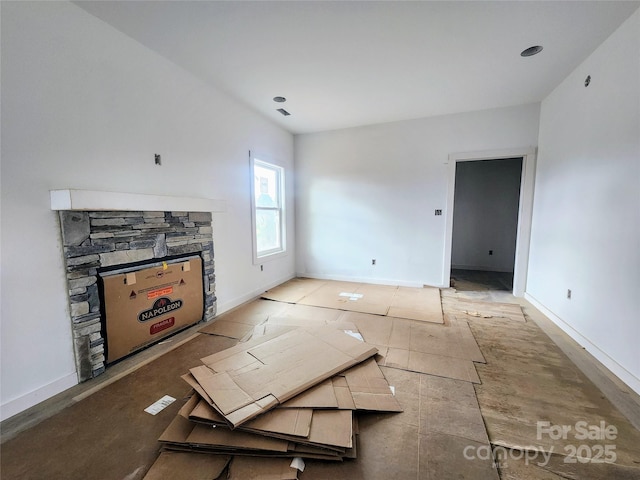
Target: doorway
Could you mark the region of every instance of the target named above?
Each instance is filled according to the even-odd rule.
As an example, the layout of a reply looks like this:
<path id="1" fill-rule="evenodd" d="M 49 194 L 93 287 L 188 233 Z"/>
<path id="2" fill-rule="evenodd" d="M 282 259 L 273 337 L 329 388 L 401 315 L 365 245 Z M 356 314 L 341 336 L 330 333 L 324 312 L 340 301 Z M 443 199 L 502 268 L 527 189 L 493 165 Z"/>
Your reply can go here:
<path id="1" fill-rule="evenodd" d="M 451 276 L 452 285 L 461 290 L 466 285 L 493 290 L 503 290 L 512 291 L 522 168 L 522 157 L 514 158 L 456 162 L 453 220 Z"/>
<path id="2" fill-rule="evenodd" d="M 513 278 L 512 291 L 515 296 L 522 297 L 525 291 L 528 264 L 535 169 L 535 148 L 523 148 L 499 151 L 471 152 L 449 155 L 449 174 L 446 218 L 443 278 L 443 287 L 449 287 L 451 283 L 451 275 L 452 267 L 481 267 L 476 272 L 511 270 L 508 275 Z M 461 164 L 474 164 L 470 167 L 461 166 L 462 176 L 467 168 L 471 171 L 482 170 L 482 165 L 499 166 L 498 161 L 515 162 L 509 165 L 515 170 L 521 170 L 519 175 L 511 173 L 519 184 L 510 188 L 511 193 L 517 191 L 517 200 L 511 205 L 517 212 L 515 231 L 515 247 L 513 243 L 513 235 L 509 236 L 499 232 L 490 235 L 484 234 L 486 241 L 476 241 L 476 245 L 472 251 L 460 257 L 460 244 L 469 243 L 463 236 L 477 235 L 477 231 L 491 222 L 486 219 L 490 214 L 476 212 L 475 224 L 465 226 L 463 220 L 459 220 L 456 228 L 457 232 L 462 231 L 463 238 L 456 238 L 456 263 L 453 262 L 454 240 L 454 220 L 456 193 L 458 186 L 456 182 L 456 173 Z M 489 187 L 489 180 L 485 179 L 471 189 L 480 191 L 480 196 L 488 197 L 487 188 L 497 189 L 494 178 L 493 187 Z M 503 195 L 495 195 L 494 203 Z M 467 207 L 467 216 L 474 216 Z M 479 177 L 473 172 L 470 177 Z M 492 210 L 485 205 L 484 209 Z M 510 248 L 505 247 L 510 242 Z M 495 244 L 499 247 L 488 246 Z"/>

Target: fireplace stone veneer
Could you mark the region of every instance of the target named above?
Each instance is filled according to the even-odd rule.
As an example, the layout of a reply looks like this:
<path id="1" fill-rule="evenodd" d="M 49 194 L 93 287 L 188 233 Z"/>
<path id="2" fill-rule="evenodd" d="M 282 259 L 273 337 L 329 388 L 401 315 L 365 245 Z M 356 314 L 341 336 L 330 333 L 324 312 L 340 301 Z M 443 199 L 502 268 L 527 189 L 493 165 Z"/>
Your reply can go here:
<path id="1" fill-rule="evenodd" d="M 211 320 L 216 314 L 214 259 L 212 232 L 212 217 L 210 212 L 144 211 L 88 211 L 64 210 L 59 213 L 68 290 L 68 294 L 76 363 L 79 381 L 85 381 L 105 372 L 104 338 L 102 333 L 101 304 L 98 291 L 98 269 L 185 254 L 199 254 L 203 260 L 204 320 Z"/>

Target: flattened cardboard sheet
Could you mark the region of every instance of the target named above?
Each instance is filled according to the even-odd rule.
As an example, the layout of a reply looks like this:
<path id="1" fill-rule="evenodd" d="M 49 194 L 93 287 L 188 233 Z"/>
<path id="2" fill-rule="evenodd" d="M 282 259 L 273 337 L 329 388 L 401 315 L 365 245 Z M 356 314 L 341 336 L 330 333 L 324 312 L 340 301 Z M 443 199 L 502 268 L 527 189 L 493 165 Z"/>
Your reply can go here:
<path id="1" fill-rule="evenodd" d="M 334 389 L 332 379 L 329 379 L 307 390 L 285 402 L 279 406 L 280 409 L 287 408 L 316 408 L 321 409 L 338 408 L 339 406 Z"/>
<path id="2" fill-rule="evenodd" d="M 223 416 L 212 407 L 207 402 L 196 397 L 196 403 L 187 414 L 187 418 L 192 421 L 197 422 L 215 425 L 226 425 L 225 420 Z"/>
<path id="3" fill-rule="evenodd" d="M 393 286 L 369 285 L 359 283 L 341 282 L 325 282 L 327 283 L 302 299 L 297 302 L 300 304 L 344 310 L 383 315 L 387 313 L 389 305 L 397 287 Z"/>
<path id="4" fill-rule="evenodd" d="M 356 410 L 356 406 L 348 384 L 344 376 L 335 376 L 332 380 L 335 396 L 338 402 L 339 409 Z"/>
<path id="5" fill-rule="evenodd" d="M 260 450 L 245 450 L 229 447 L 229 448 L 221 446 L 217 447 L 212 447 L 184 444 L 168 444 L 163 446 L 163 451 L 198 453 L 221 455 L 234 455 L 253 456 L 273 458 L 292 458 L 299 457 L 329 461 L 340 461 L 344 458 L 352 458 L 347 456 L 351 452 L 339 453 L 334 451 L 308 446 L 303 446 L 293 443 L 289 443 L 289 450 L 286 452 L 275 452 Z"/>
<path id="6" fill-rule="evenodd" d="M 364 340 L 357 330 L 357 326 L 351 322 L 345 322 L 337 320 L 329 320 L 328 317 L 324 319 L 302 319 L 293 316 L 287 317 L 275 316 L 269 318 L 268 322 L 259 326 L 254 329 L 253 336 L 257 338 L 267 334 L 274 335 L 278 335 L 297 328 L 317 328 L 326 326 L 341 330 L 363 342 Z M 318 310 L 326 310 L 332 312 L 338 311 L 321 308 Z M 344 312 L 339 311 L 340 317 Z M 308 307 L 312 309 L 317 307 Z"/>
<path id="7" fill-rule="evenodd" d="M 403 410 L 390 388 L 389 384 L 374 359 L 370 359 L 350 369 L 343 374 L 354 402 L 355 408 L 361 410 L 395 412 L 402 412 Z"/>
<path id="8" fill-rule="evenodd" d="M 225 455 L 209 455 L 197 453 L 179 452 L 161 452 L 159 456 L 145 476 L 143 480 L 213 480 L 218 478 L 231 460 L 231 456 Z"/>
<path id="9" fill-rule="evenodd" d="M 264 328 L 266 332 L 276 331 L 278 329 L 272 327 L 290 327 L 313 328 L 321 327 L 327 325 L 327 322 L 321 318 L 302 318 L 291 316 L 271 316 Z M 335 310 L 324 309 L 329 311 L 333 311 Z"/>
<path id="10" fill-rule="evenodd" d="M 366 284 L 364 283 L 359 285 L 355 293 L 362 296 L 362 298 L 352 302 L 349 302 L 347 310 L 373 314 L 380 315 L 387 315 L 390 307 L 392 304 L 398 288 L 397 286 L 384 285 Z"/>
<path id="11" fill-rule="evenodd" d="M 243 315 L 223 316 L 222 318 L 214 320 L 206 326 L 198 330 L 202 333 L 221 336 L 241 340 L 248 338 L 255 327 L 267 321 L 268 316 L 261 314 L 255 314 L 253 315 Z"/>
<path id="12" fill-rule="evenodd" d="M 159 438 L 159 441 L 168 444 L 185 444 L 188 437 L 196 425 L 180 415 L 176 415 L 172 421 L 164 431 Z"/>
<path id="13" fill-rule="evenodd" d="M 246 423 L 242 426 L 245 430 L 257 433 L 266 432 L 271 432 L 278 433 L 292 437 L 307 438 L 310 433 L 313 414 L 315 410 L 309 409 L 295 408 L 297 409 L 273 409 Z"/>
<path id="14" fill-rule="evenodd" d="M 208 404 L 212 404 L 212 400 L 200 385 L 192 374 L 188 373 L 189 374 L 182 375 L 181 378 L 195 390 L 201 398 L 205 400 Z"/>
<path id="15" fill-rule="evenodd" d="M 269 316 L 270 324 L 273 317 L 278 317 L 282 318 L 289 317 L 301 320 L 320 321 L 327 323 L 338 320 L 343 311 L 320 307 L 298 304 L 287 304 L 285 308 L 280 312 Z"/>
<path id="16" fill-rule="evenodd" d="M 450 317 L 448 326 L 431 324 L 423 322 L 417 323 L 413 323 L 409 325 L 409 350 L 418 352 L 479 362 L 484 363 L 484 358 L 467 323 L 462 321 L 458 321 L 455 317 Z M 389 345 L 403 348 L 407 345 L 396 345 Z"/>
<path id="17" fill-rule="evenodd" d="M 306 417 L 299 423 L 312 424 L 307 437 L 279 434 L 272 431 L 255 429 L 256 430 L 244 429 L 250 422 L 237 429 L 231 430 L 226 426 L 206 425 L 189 421 L 180 415 L 176 416 L 159 440 L 169 448 L 192 451 L 207 451 L 229 453 L 283 455 L 292 456 L 301 450 L 295 446 L 305 445 L 303 456 L 313 455 L 313 458 L 335 457 L 344 454 L 352 445 L 352 411 L 329 410 L 317 411 L 306 409 L 297 413 L 295 410 L 273 410 L 287 417 L 299 413 L 301 417 Z M 215 418 L 216 413 L 207 412 L 201 401 L 194 410 L 193 415 Z M 274 423 L 267 420 L 265 425 L 274 430 L 278 430 Z M 317 414 L 316 422 L 305 420 Z M 204 410 L 204 414 L 196 413 Z M 255 420 L 261 421 L 261 417 Z"/>
<path id="18" fill-rule="evenodd" d="M 186 419 L 189 419 L 189 417 L 194 408 L 201 402 L 203 401 L 194 391 L 191 395 L 187 400 L 181 408 L 177 414 L 181 416 Z"/>
<path id="19" fill-rule="evenodd" d="M 261 295 L 262 298 L 281 302 L 292 303 L 296 303 L 305 297 L 324 285 L 327 281 L 304 278 L 294 278 L 283 284 L 269 290 Z"/>
<path id="20" fill-rule="evenodd" d="M 308 438 L 309 443 L 316 445 L 322 445 L 346 448 L 351 448 L 353 444 L 352 417 L 352 410 L 315 410 L 312 421 L 310 434 Z"/>
<path id="21" fill-rule="evenodd" d="M 380 360 L 380 365 L 411 371 L 465 381 L 478 384 L 481 383 L 473 362 L 472 361 L 450 357 L 406 350 L 394 348 L 389 348 L 386 356 Z"/>
<path id="22" fill-rule="evenodd" d="M 313 409 L 294 408 L 290 409 L 274 409 L 259 416 L 247 422 L 240 427 L 241 430 L 266 434 L 273 433 L 295 437 L 301 437 L 306 438 L 309 434 L 313 413 Z M 217 411 L 202 399 L 193 406 L 188 416 L 190 420 L 218 425 L 226 425 L 224 417 L 217 412 Z"/>
<path id="23" fill-rule="evenodd" d="M 457 329 L 456 336 L 459 340 L 462 351 L 466 354 L 467 358 L 477 363 L 487 363 L 482 353 L 467 321 L 453 316 L 448 316 L 448 320 L 452 328 Z"/>
<path id="24" fill-rule="evenodd" d="M 268 458 L 241 456 L 236 456 L 230 464 L 228 480 L 298 480 L 298 470 L 291 467 L 291 459 L 285 458 Z"/>
<path id="25" fill-rule="evenodd" d="M 212 401 L 212 406 L 222 414 L 232 426 L 237 426 L 289 399 L 317 384 L 376 354 L 378 350 L 339 330 L 329 327 L 316 329 L 296 329 L 265 341 L 263 336 L 202 359 L 206 366 L 191 369 L 192 374 Z"/>
<path id="26" fill-rule="evenodd" d="M 342 410 L 357 410 L 387 412 L 401 412 L 403 409 L 393 394 L 389 384 L 375 360 L 371 358 L 306 391 L 279 406 L 278 409 L 297 407 L 319 409 L 334 408 Z"/>
<path id="27" fill-rule="evenodd" d="M 276 288 L 277 295 L 270 295 L 270 290 L 264 298 L 286 298 L 290 302 L 304 305 L 380 315 L 385 315 L 443 324 L 442 308 L 439 289 L 427 287 L 423 288 L 415 288 L 347 282 L 325 281 L 321 284 L 312 283 L 305 289 L 305 282 L 314 282 L 309 279 L 295 279 Z"/>
<path id="28" fill-rule="evenodd" d="M 426 435 L 428 431 L 442 433 L 464 438 L 484 444 L 489 444 L 489 440 L 481 411 L 476 396 L 474 385 L 468 382 L 427 375 L 422 378 L 420 391 L 422 420 L 420 424 L 420 433 Z"/>
<path id="29" fill-rule="evenodd" d="M 377 346 L 381 355 L 385 356 L 385 347 L 474 361 L 484 363 L 485 360 L 466 321 L 458 319 L 453 316 L 447 316 L 448 322 L 444 325 L 390 317 L 384 317 L 348 312 L 342 318 L 355 324 L 367 343 Z"/>
<path id="30" fill-rule="evenodd" d="M 387 315 L 389 316 L 442 324 L 444 322 L 439 288 L 432 288 L 428 287 L 420 288 L 398 287 L 398 289 L 392 303 L 389 308 Z"/>
<path id="31" fill-rule="evenodd" d="M 220 427 L 213 428 L 209 426 L 201 425 L 195 425 L 192 431 L 186 439 L 186 443 L 211 448 L 216 448 L 221 447 L 248 450 L 263 450 L 273 452 L 280 452 L 284 453 L 288 451 L 288 441 L 247 432 Z"/>

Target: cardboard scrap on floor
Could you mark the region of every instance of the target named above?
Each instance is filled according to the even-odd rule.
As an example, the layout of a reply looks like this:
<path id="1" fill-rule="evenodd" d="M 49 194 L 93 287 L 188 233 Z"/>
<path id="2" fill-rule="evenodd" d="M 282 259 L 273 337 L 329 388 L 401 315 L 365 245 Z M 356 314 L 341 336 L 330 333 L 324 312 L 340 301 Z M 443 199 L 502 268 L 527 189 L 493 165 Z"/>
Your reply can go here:
<path id="1" fill-rule="evenodd" d="M 288 319 L 286 331 L 268 332 L 264 335 L 203 358 L 203 365 L 193 367 L 182 378 L 194 389 L 192 395 L 185 400 L 178 413 L 159 438 L 164 451 L 202 458 L 234 455 L 225 478 L 260 479 L 298 479 L 298 470 L 289 466 L 294 458 L 297 465 L 303 465 L 302 458 L 335 462 L 356 457 L 357 412 L 401 412 L 402 408 L 375 359 L 376 348 L 353 336 L 359 333 L 355 324 L 347 322 L 335 322 L 321 327 L 301 328 L 295 325 L 304 321 Z M 169 458 L 163 453 L 158 468 Z"/>
<path id="2" fill-rule="evenodd" d="M 427 287 L 423 288 L 415 288 L 357 283 L 348 282 L 322 281 L 310 279 L 297 278 L 264 293 L 261 298 L 305 305 L 380 315 L 386 315 L 417 320 L 426 322 L 443 323 L 443 317 L 439 289 Z"/>
<path id="3" fill-rule="evenodd" d="M 338 317 L 326 312 L 336 312 L 325 308 L 296 305 L 290 305 L 276 316 L 270 316 L 268 320 L 254 329 L 254 337 L 286 331 L 297 327 L 326 325 L 341 329 L 364 340 L 378 349 L 377 359 L 380 365 L 476 383 L 480 382 L 473 362 L 485 363 L 484 357 L 478 346 L 466 320 L 452 315 L 447 315 L 445 324 L 439 324 L 357 312 L 343 311 Z M 302 318 L 295 316 L 297 312 Z"/>
<path id="4" fill-rule="evenodd" d="M 371 357 L 377 353 L 377 349 L 333 327 L 323 327 L 315 329 L 295 329 L 280 335 L 268 335 L 251 340 L 202 359 L 204 365 L 189 370 L 210 399 L 210 405 L 223 415 L 230 425 L 235 427 L 265 412 L 313 386 L 358 363 Z"/>
<path id="5" fill-rule="evenodd" d="M 376 346 L 379 352 L 377 358 L 380 365 L 465 381 L 473 383 L 481 383 L 473 362 L 485 363 L 484 358 L 466 321 L 449 316 L 446 326 L 403 319 L 348 312 L 340 320 L 355 324 L 366 342 Z"/>
<path id="6" fill-rule="evenodd" d="M 262 324 L 267 321 L 268 316 L 264 314 L 244 315 L 235 315 L 223 316 L 222 318 L 213 320 L 213 321 L 198 331 L 201 333 L 222 336 L 243 341 L 247 340 L 252 334 L 255 327 Z"/>
<path id="7" fill-rule="evenodd" d="M 273 288 L 262 294 L 262 298 L 281 302 L 292 303 L 297 303 L 305 297 L 326 284 L 326 281 L 304 278 L 295 278 L 283 284 Z"/>
<path id="8" fill-rule="evenodd" d="M 228 480 L 298 480 L 298 469 L 292 466 L 292 460 L 284 458 L 261 458 L 242 456 L 236 456 L 230 464 L 229 471 Z"/>
<path id="9" fill-rule="evenodd" d="M 397 291 L 387 314 L 389 316 L 442 324 L 443 322 L 443 315 L 441 303 L 440 292 L 439 288 L 418 288 L 398 287 Z"/>
<path id="10" fill-rule="evenodd" d="M 205 324 L 199 331 L 201 333 L 226 337 L 244 341 L 250 337 L 254 328 L 259 325 L 264 323 L 271 315 L 278 315 L 289 306 L 289 304 L 262 299 L 258 299 L 250 303 L 241 306 L 218 316 L 213 320 Z"/>
<path id="11" fill-rule="evenodd" d="M 390 303 L 397 288 L 393 286 L 369 285 L 357 283 L 345 282 L 328 282 L 296 302 L 300 304 L 342 310 L 352 310 L 381 315 L 386 315 Z"/>
<path id="12" fill-rule="evenodd" d="M 143 480 L 215 480 L 221 475 L 231 460 L 231 456 L 225 455 L 212 455 L 192 454 L 185 452 L 161 452 L 157 459 L 145 476 Z M 296 477 L 280 477 L 283 478 L 298 478 Z"/>

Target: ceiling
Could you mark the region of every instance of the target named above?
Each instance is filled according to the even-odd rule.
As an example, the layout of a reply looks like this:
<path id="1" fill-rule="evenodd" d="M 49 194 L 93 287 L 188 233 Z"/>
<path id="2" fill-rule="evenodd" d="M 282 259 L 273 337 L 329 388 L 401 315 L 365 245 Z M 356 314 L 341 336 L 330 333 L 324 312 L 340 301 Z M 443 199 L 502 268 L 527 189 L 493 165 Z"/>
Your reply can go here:
<path id="1" fill-rule="evenodd" d="M 414 1 L 124 1 L 80 1 L 75 4 L 219 89 L 255 109 L 293 133 L 305 133 L 469 111 L 540 102 L 640 6 L 640 2 L 596 1 Z M 522 58 L 519 52 L 535 44 L 545 47 L 537 56 Z M 273 96 L 286 96 L 285 104 L 274 103 Z M 285 118 L 275 109 L 284 108 L 292 114 Z"/>

